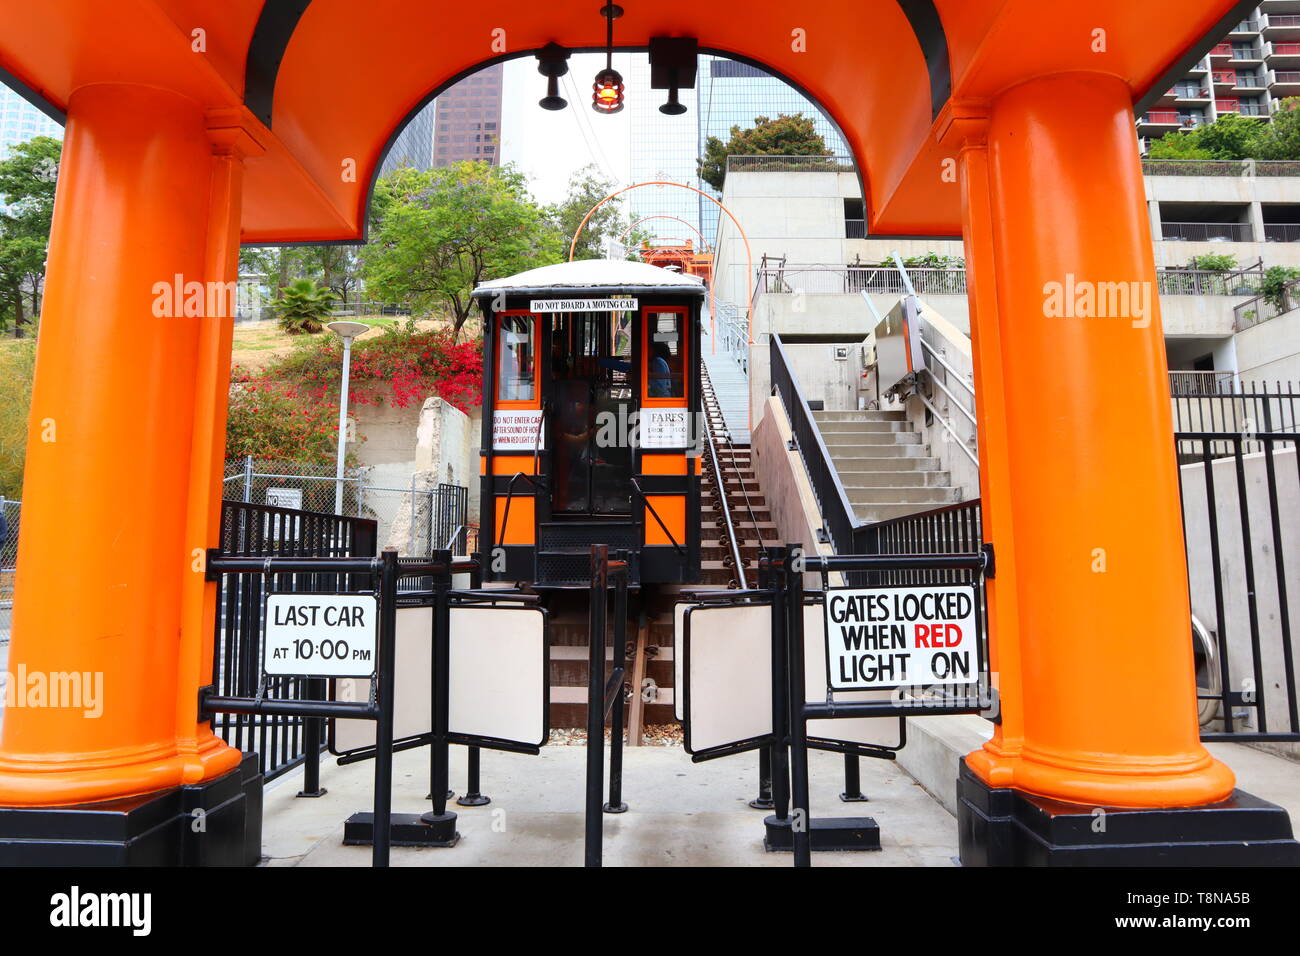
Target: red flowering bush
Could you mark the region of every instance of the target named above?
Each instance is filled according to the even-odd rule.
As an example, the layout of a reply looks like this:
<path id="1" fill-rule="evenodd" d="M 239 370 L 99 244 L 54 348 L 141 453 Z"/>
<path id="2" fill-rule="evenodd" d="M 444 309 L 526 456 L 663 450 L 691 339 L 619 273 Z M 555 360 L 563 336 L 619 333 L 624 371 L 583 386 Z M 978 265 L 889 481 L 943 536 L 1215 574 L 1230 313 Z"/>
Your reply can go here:
<path id="1" fill-rule="evenodd" d="M 226 457 L 254 456 L 267 459 L 330 463 L 335 460 L 342 345 L 333 337 L 305 344 L 261 373 L 232 369 Z M 454 342 L 449 329 L 421 330 L 409 323 L 353 343 L 348 397 L 351 405 L 389 404 L 402 409 L 431 397 L 440 397 L 466 413 L 481 402 L 482 374 L 482 349 L 480 341 Z"/>
<path id="2" fill-rule="evenodd" d="M 455 342 L 449 329 L 420 330 L 411 323 L 384 329 L 384 334 L 355 341 L 352 350 L 349 399 L 359 404 L 390 404 L 401 409 L 430 397 L 440 397 L 467 413 L 481 401 L 482 373 L 482 350 L 480 341 Z M 341 362 L 341 345 L 335 340 L 302 346 L 273 369 L 275 376 L 299 380 L 306 390 L 337 399 Z"/>
<path id="3" fill-rule="evenodd" d="M 255 376 L 240 368 L 232 371 L 232 384 L 228 412 L 226 457 L 253 456 L 257 458 L 330 464 L 336 459 L 338 403 L 322 402 L 312 399 L 289 385 L 264 376 Z"/>

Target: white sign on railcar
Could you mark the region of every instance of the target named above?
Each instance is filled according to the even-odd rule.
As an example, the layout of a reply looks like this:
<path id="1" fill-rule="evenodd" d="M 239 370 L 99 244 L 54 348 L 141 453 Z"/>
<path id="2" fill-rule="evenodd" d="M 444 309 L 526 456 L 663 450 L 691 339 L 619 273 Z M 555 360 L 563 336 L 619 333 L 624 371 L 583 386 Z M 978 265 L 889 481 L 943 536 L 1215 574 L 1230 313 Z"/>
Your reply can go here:
<path id="1" fill-rule="evenodd" d="M 373 594 L 269 594 L 264 609 L 263 671 L 269 676 L 370 677 L 375 674 L 377 659 L 377 600 Z"/>
<path id="2" fill-rule="evenodd" d="M 538 430 L 542 417 L 542 410 L 498 410 L 494 412 L 492 435 L 493 448 L 497 450 L 512 451 L 532 451 L 544 447 L 544 434 Z"/>
<path id="3" fill-rule="evenodd" d="M 639 301 L 635 298 L 562 298 L 558 299 L 530 299 L 530 313 L 624 311 L 637 309 Z"/>
<path id="4" fill-rule="evenodd" d="M 684 448 L 690 446 L 690 414 L 687 408 L 662 408 L 653 407 L 640 409 L 640 426 L 639 443 L 642 448 L 653 449 L 673 449 Z"/>
<path id="5" fill-rule="evenodd" d="M 975 588 L 969 585 L 829 589 L 826 593 L 825 606 L 828 682 L 832 690 L 862 690 L 908 685 L 919 686 L 972 683 L 980 678 L 979 645 Z"/>

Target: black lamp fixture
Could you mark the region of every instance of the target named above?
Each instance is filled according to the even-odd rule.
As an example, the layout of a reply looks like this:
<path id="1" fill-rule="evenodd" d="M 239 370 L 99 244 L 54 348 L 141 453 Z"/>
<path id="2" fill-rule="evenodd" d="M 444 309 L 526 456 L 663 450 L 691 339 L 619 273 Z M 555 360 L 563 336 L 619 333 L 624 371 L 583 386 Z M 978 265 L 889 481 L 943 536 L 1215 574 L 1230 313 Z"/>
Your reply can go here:
<path id="1" fill-rule="evenodd" d="M 687 107 L 679 102 L 679 88 L 694 89 L 697 70 L 698 41 L 688 37 L 652 37 L 650 41 L 649 54 L 651 69 L 651 89 L 668 89 L 668 101 L 659 107 L 660 112 L 669 115 L 681 115 L 687 111 Z"/>
<path id="2" fill-rule="evenodd" d="M 622 111 L 624 104 L 624 89 L 623 78 L 612 66 L 613 40 L 613 21 L 624 14 L 623 8 L 614 3 L 608 3 L 601 9 L 600 14 L 607 19 L 607 67 L 596 75 L 593 85 L 592 108 L 597 112 L 603 114 L 612 114 Z"/>
<path id="3" fill-rule="evenodd" d="M 539 105 L 545 109 L 554 111 L 564 109 L 567 105 L 567 101 L 559 95 L 558 78 L 567 74 L 570 51 L 554 42 L 550 42 L 536 53 L 539 73 L 547 77 L 547 95 L 539 101 Z"/>

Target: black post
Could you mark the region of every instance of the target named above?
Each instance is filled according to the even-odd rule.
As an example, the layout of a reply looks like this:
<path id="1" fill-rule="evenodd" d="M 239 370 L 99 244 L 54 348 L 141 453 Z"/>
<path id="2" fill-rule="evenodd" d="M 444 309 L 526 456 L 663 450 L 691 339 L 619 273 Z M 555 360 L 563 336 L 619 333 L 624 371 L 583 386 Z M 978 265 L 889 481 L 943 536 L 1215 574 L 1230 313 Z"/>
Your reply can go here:
<path id="1" fill-rule="evenodd" d="M 602 809 L 608 813 L 623 813 L 628 809 L 621 796 L 622 779 L 623 737 L 625 720 L 624 711 L 623 675 L 626 671 L 626 629 L 629 573 L 628 554 L 622 553 L 620 558 L 624 563 L 617 576 L 615 584 L 613 653 L 613 674 L 616 684 L 613 694 L 611 725 L 611 746 L 609 776 L 609 799 Z M 606 700 L 602 693 L 602 710 Z"/>
<path id="2" fill-rule="evenodd" d="M 587 726 L 585 833 L 585 867 L 601 867 L 603 854 L 602 792 L 603 788 L 604 666 L 608 556 L 608 545 L 594 544 L 591 549 L 591 576 L 589 616 L 589 674 Z"/>
<path id="3" fill-rule="evenodd" d="M 377 702 L 380 714 L 376 723 L 376 742 L 372 850 L 372 866 L 386 868 L 389 864 L 391 835 L 392 773 L 394 721 L 396 602 L 397 582 L 397 552 L 395 548 L 386 548 L 381 557 Z"/>
<path id="4" fill-rule="evenodd" d="M 749 801 L 748 805 L 753 808 L 763 810 L 774 809 L 772 778 L 773 754 L 775 747 L 769 746 L 760 748 L 759 753 L 759 792 L 757 797 Z M 759 590 L 766 590 L 772 587 L 773 576 L 769 561 L 762 560 L 761 556 L 758 562 L 757 581 Z M 780 724 L 774 723 L 774 731 Z"/>
<path id="5" fill-rule="evenodd" d="M 785 573 L 774 569 L 771 575 L 771 584 L 774 591 L 772 610 L 772 624 L 773 726 L 775 738 L 771 759 L 772 790 L 774 819 L 782 822 L 788 820 L 789 798 L 789 714 L 787 706 L 788 618 L 786 607 Z M 768 560 L 776 563 L 784 559 L 780 547 L 768 548 Z"/>
<path id="6" fill-rule="evenodd" d="M 303 787 L 296 797 L 315 798 L 323 796 L 327 791 L 320 786 L 320 758 L 324 720 L 320 718 L 306 717 L 304 721 L 304 774 Z M 326 696 L 325 680 L 321 678 L 306 678 L 304 682 L 305 697 L 309 700 L 325 700 Z"/>
<path id="7" fill-rule="evenodd" d="M 807 726 L 804 710 L 805 699 L 803 628 L 803 571 L 796 567 L 796 557 L 803 552 L 800 546 L 786 544 L 784 559 L 784 576 L 786 581 L 789 723 L 791 756 L 792 841 L 795 867 L 811 866 L 810 813 Z"/>
<path id="8" fill-rule="evenodd" d="M 470 807 L 487 805 L 492 801 L 480 792 L 480 764 L 481 756 L 480 747 L 470 746 L 466 749 L 468 753 L 467 781 L 466 792 L 456 801 L 458 805 Z"/>
<path id="9" fill-rule="evenodd" d="M 839 795 L 842 802 L 865 802 L 868 798 L 861 792 L 860 771 L 860 758 L 855 754 L 845 753 L 844 758 L 844 768 L 845 790 Z"/>
<path id="10" fill-rule="evenodd" d="M 448 719 L 449 711 L 449 662 L 450 624 L 451 553 L 447 550 L 436 550 L 431 557 L 432 562 L 443 565 L 443 570 L 433 576 L 433 642 L 431 658 L 432 679 L 431 720 L 432 738 L 430 746 L 430 794 L 434 808 L 420 817 L 427 824 L 442 824 L 456 816 L 447 812 L 449 769 Z"/>
<path id="11" fill-rule="evenodd" d="M 773 747 L 762 747 L 759 751 L 759 793 L 757 797 L 749 801 L 749 806 L 755 809 L 767 810 L 774 807 L 772 780 L 773 776 L 772 771 L 773 762 L 772 753 Z"/>

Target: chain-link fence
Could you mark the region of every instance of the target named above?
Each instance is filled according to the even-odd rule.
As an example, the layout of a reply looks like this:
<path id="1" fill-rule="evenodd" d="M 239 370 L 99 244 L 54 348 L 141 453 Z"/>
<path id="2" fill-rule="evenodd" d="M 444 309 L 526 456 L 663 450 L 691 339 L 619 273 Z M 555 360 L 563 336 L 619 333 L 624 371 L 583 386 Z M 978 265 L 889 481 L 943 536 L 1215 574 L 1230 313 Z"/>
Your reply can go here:
<path id="1" fill-rule="evenodd" d="M 14 500 L 10 500 L 0 497 L 0 644 L 8 644 L 12 620 L 13 594 L 20 522 L 21 502 Z M 5 665 L 0 660 L 0 671 Z"/>
<path id="2" fill-rule="evenodd" d="M 342 515 L 377 520 L 379 548 L 395 546 L 403 556 L 427 557 L 433 550 L 450 546 L 460 554 L 477 545 L 475 529 L 468 528 L 468 489 L 463 486 L 432 482 L 425 473 L 414 472 L 407 487 L 385 487 L 367 481 L 368 469 L 348 468 L 339 482 L 331 466 L 298 462 L 268 461 L 249 457 L 225 462 L 224 499 L 332 514 L 336 512 L 336 497 L 342 487 Z"/>

